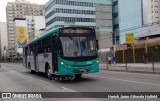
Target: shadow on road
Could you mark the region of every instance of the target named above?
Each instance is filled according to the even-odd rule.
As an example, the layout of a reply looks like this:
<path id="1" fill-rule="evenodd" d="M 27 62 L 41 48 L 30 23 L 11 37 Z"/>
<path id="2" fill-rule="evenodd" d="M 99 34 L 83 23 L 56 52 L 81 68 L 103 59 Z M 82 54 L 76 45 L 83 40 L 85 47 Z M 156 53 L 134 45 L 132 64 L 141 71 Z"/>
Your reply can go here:
<path id="1" fill-rule="evenodd" d="M 24 75 L 26 75 L 36 78 L 43 80 L 49 82 L 47 81 L 53 82 L 57 82 L 62 84 L 67 83 L 67 84 L 72 83 L 70 84 L 76 83 L 89 82 L 97 81 L 95 80 L 97 79 L 93 79 L 93 78 L 82 75 L 83 76 L 79 79 L 75 80 L 48 80 L 47 75 L 46 77 L 45 73 L 39 73 L 41 72 L 33 74 L 32 75 L 29 71 L 27 72 L 23 72 Z"/>
<path id="2" fill-rule="evenodd" d="M 59 81 L 57 82 L 64 83 L 68 83 L 66 84 L 70 83 L 74 83 L 87 82 L 91 82 L 96 81 L 96 79 L 85 77 L 87 76 L 84 77 L 83 75 L 80 79 L 71 81 L 69 80 L 65 80 Z"/>

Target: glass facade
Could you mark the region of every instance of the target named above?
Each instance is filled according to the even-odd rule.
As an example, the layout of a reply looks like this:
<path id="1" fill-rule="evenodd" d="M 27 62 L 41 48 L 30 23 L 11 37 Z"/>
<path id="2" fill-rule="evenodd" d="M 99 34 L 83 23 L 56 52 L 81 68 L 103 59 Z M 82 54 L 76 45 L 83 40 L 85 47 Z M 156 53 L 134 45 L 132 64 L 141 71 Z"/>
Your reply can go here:
<path id="1" fill-rule="evenodd" d="M 125 39 L 125 34 L 129 33 L 133 33 L 135 37 L 136 36 L 139 35 L 141 33 L 142 29 L 142 1 L 140 0 L 118 0 L 119 2 L 119 16 L 120 24 L 119 22 L 120 38 L 120 43 L 122 44 L 126 42 Z M 125 1 L 125 5 L 124 7 L 124 3 Z M 127 9 L 127 13 L 126 11 Z M 133 9 L 130 9 L 131 8 Z"/>
<path id="2" fill-rule="evenodd" d="M 45 18 L 47 19 L 53 15 L 53 14 L 58 13 L 63 13 L 76 14 L 82 14 L 95 15 L 95 11 L 83 10 L 69 9 L 57 8 L 55 9 L 48 14 L 47 14 Z"/>
<path id="3" fill-rule="evenodd" d="M 80 26 L 87 27 L 96 28 L 96 19 L 95 12 L 96 14 L 95 8 L 96 10 L 96 5 L 98 5 L 111 4 L 111 0 L 83 0 L 85 1 L 79 0 L 50 0 L 47 4 L 46 2 L 45 8 L 46 12 L 45 16 L 46 20 L 46 30 L 50 31 L 48 30 L 52 29 L 67 26 Z"/>
<path id="4" fill-rule="evenodd" d="M 132 33 L 133 33 L 135 37 L 136 36 L 140 34 L 142 30 L 142 1 L 140 0 L 111 0 L 114 2 L 112 3 L 114 8 L 113 9 L 113 17 L 114 21 L 113 19 L 114 29 L 114 33 L 118 34 L 120 40 L 119 41 L 120 44 L 124 44 L 126 42 L 125 39 L 125 34 Z M 118 9 L 118 13 L 117 11 Z"/>
<path id="5" fill-rule="evenodd" d="M 95 19 L 89 18 L 82 18 L 68 17 L 56 17 L 54 18 L 47 23 L 45 24 L 48 26 L 57 21 L 61 21 L 70 22 L 95 22 Z"/>

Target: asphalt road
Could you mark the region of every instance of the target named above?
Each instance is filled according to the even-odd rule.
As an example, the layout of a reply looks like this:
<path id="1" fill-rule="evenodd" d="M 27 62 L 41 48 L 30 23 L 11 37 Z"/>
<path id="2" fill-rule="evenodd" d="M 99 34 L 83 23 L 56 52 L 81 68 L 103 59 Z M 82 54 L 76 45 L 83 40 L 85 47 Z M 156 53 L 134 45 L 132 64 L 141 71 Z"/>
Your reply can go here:
<path id="1" fill-rule="evenodd" d="M 51 81 L 47 79 L 44 75 L 40 74 L 30 74 L 30 71 L 26 69 L 21 65 L 23 64 L 15 64 L 8 63 L 10 64 L 1 64 L 3 68 L 0 68 L 0 92 L 159 92 L 160 90 L 160 75 L 150 74 L 131 73 L 121 72 L 117 72 L 101 70 L 99 73 L 83 75 L 81 79 L 80 80 L 72 81 Z M 97 99 L 99 98 L 93 99 L 75 99 L 72 98 L 68 99 L 32 99 L 34 100 L 23 99 L 25 101 L 58 101 L 56 100 L 63 101 L 68 101 L 73 100 L 82 101 L 102 101 L 131 101 L 159 101 L 159 99 L 108 99 Z M 13 101 L 13 99 L 11 100 L 5 99 L 1 99 L 0 101 Z M 22 99 L 16 99 L 15 101 L 22 101 Z"/>

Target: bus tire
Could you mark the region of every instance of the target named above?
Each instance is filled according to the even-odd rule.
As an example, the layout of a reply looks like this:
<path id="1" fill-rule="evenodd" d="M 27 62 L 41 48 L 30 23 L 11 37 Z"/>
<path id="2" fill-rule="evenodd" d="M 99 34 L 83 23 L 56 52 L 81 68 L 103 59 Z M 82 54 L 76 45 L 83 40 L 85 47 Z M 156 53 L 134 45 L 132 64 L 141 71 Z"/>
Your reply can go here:
<path id="1" fill-rule="evenodd" d="M 30 73 L 32 74 L 35 74 L 35 71 L 33 70 L 32 69 Z"/>
<path id="2" fill-rule="evenodd" d="M 31 66 L 29 61 L 28 63 L 28 67 L 26 68 L 31 69 Z"/>
<path id="3" fill-rule="evenodd" d="M 83 74 L 75 74 L 75 80 L 80 79 L 82 75 Z"/>
<path id="4" fill-rule="evenodd" d="M 36 72 L 33 70 L 31 70 L 31 66 L 29 61 L 28 65 L 28 69 L 30 69 L 30 73 L 33 74 Z"/>

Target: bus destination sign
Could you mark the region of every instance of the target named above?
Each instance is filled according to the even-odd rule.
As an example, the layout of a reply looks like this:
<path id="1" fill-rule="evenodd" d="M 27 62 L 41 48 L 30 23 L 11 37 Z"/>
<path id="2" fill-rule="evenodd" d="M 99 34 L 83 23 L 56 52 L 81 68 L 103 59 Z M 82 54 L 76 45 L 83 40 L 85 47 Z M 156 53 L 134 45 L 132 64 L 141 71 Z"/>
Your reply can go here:
<path id="1" fill-rule="evenodd" d="M 91 30 L 81 29 L 64 29 L 63 32 L 65 34 L 82 34 L 91 33 Z"/>

